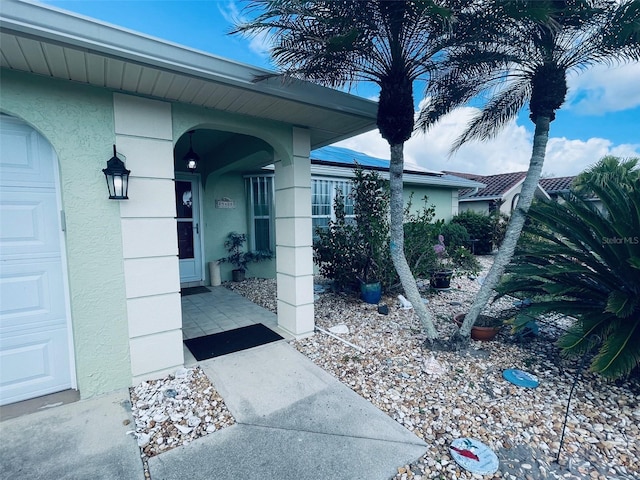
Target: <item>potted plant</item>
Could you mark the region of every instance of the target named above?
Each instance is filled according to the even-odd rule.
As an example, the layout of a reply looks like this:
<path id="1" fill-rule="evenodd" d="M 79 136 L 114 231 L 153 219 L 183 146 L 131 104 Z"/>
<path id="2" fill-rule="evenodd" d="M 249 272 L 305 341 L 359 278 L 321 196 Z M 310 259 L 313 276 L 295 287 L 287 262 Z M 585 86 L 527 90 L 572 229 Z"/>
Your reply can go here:
<path id="1" fill-rule="evenodd" d="M 244 245 L 247 239 L 245 234 L 241 234 L 236 232 L 230 232 L 227 236 L 224 245 L 229 255 L 219 259 L 219 263 L 230 263 L 235 267 L 232 271 L 232 278 L 234 282 L 242 282 L 245 278 L 248 263 L 271 259 L 273 256 L 272 252 L 268 251 L 253 252 L 249 251 L 246 252 L 242 251 Z"/>
<path id="2" fill-rule="evenodd" d="M 376 304 L 380 301 L 382 291 L 381 282 L 377 279 L 376 270 L 377 265 L 373 257 L 372 248 L 368 250 L 370 255 L 366 255 L 364 265 L 361 273 L 358 277 L 360 284 L 361 299 L 367 303 Z"/>
<path id="3" fill-rule="evenodd" d="M 440 290 L 449 289 L 451 280 L 454 272 L 451 260 L 447 252 L 444 242 L 444 236 L 440 234 L 438 237 L 438 243 L 432 247 L 436 255 L 436 265 L 430 272 L 430 284 L 432 288 Z"/>
<path id="4" fill-rule="evenodd" d="M 481 314 L 476 321 L 471 330 L 471 338 L 475 340 L 484 341 L 492 340 L 499 332 L 503 325 L 507 323 L 517 314 L 517 310 L 512 309 L 508 309 L 497 313 L 498 314 Z M 453 320 L 459 328 L 461 327 L 465 318 L 466 313 L 459 313 L 453 316 Z"/>
<path id="5" fill-rule="evenodd" d="M 438 237 L 438 243 L 433 245 L 432 261 L 433 265 L 429 270 L 431 287 L 438 290 L 445 290 L 450 288 L 450 283 L 455 274 L 459 275 L 463 272 L 470 275 L 476 275 L 480 270 L 480 265 L 474 255 L 466 248 L 462 246 L 458 246 L 450 252 L 446 248 L 444 235 L 440 234 Z"/>

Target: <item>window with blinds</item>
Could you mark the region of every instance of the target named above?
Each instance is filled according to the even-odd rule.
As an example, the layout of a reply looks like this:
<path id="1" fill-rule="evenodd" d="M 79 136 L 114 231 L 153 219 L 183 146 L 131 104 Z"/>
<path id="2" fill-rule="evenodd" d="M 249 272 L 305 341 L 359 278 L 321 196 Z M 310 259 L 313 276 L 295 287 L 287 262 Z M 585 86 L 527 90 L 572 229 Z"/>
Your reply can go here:
<path id="1" fill-rule="evenodd" d="M 248 204 L 250 208 L 249 236 L 251 249 L 255 251 L 274 251 L 274 243 L 273 226 L 274 220 L 272 215 L 274 202 L 273 187 L 273 176 L 254 176 L 246 179 L 249 198 Z"/>
<path id="2" fill-rule="evenodd" d="M 331 220 L 335 220 L 335 213 L 333 208 L 334 200 L 339 193 L 343 195 L 345 206 L 345 215 L 347 219 L 354 220 L 354 210 L 353 199 L 351 198 L 352 184 L 349 180 L 316 179 L 312 179 L 312 221 L 314 242 L 317 238 L 317 229 L 326 230 Z"/>

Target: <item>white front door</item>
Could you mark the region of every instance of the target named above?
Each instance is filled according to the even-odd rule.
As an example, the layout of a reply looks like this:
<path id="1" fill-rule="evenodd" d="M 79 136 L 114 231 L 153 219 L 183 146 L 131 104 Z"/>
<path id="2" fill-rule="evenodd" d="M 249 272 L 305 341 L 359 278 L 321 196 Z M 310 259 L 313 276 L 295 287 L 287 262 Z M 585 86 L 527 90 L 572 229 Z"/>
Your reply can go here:
<path id="1" fill-rule="evenodd" d="M 49 142 L 29 126 L 12 117 L 0 115 L 0 263 L 0 405 L 11 403 L 71 388 L 72 379 L 66 281 L 62 253 L 61 215 L 58 200 L 57 158 Z"/>
<path id="2" fill-rule="evenodd" d="M 203 275 L 200 216 L 199 185 L 199 177 L 195 175 L 178 175 L 175 181 L 175 187 L 177 218 L 177 231 L 179 255 L 180 283 L 197 282 L 203 280 Z"/>

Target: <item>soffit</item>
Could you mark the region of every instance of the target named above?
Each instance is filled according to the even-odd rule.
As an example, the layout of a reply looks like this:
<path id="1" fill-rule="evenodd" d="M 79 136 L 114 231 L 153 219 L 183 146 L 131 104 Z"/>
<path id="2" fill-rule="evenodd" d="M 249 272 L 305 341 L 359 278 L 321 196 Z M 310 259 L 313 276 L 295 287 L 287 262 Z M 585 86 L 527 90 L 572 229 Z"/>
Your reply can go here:
<path id="1" fill-rule="evenodd" d="M 302 81 L 282 82 L 278 77 L 256 82 L 256 77 L 270 72 L 191 49 L 47 6 L 23 1 L 4 1 L 0 16 L 0 67 L 169 101 L 177 102 L 309 128 L 313 149 L 375 128 L 377 104 L 368 100 Z"/>

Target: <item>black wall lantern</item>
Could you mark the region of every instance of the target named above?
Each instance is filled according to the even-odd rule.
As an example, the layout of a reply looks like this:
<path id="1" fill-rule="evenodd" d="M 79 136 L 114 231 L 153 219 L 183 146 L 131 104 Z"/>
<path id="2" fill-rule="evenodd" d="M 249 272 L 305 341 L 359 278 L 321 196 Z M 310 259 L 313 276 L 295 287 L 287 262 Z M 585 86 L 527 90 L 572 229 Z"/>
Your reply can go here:
<path id="1" fill-rule="evenodd" d="M 105 175 L 109 193 L 109 199 L 128 199 L 128 181 L 130 170 L 126 170 L 124 163 L 117 157 L 115 144 L 113 147 L 113 156 L 107 163 L 107 168 L 102 170 Z"/>
<path id="2" fill-rule="evenodd" d="M 193 151 L 192 144 L 192 136 L 195 130 L 188 131 L 189 137 L 189 143 L 190 147 L 188 151 L 183 158 L 183 161 L 189 171 L 194 171 L 197 167 L 200 157 Z"/>

